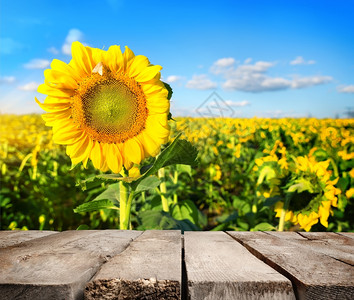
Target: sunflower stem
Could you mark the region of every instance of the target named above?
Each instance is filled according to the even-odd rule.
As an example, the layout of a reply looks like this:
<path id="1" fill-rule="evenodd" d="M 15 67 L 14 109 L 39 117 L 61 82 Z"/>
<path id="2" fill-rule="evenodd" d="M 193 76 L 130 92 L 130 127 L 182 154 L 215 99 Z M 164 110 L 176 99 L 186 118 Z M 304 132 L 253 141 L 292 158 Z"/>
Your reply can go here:
<path id="1" fill-rule="evenodd" d="M 127 229 L 127 227 L 125 227 L 126 222 L 127 206 L 127 197 L 128 191 L 126 186 L 124 182 L 122 181 L 121 180 L 119 184 L 120 192 L 120 229 Z"/>
<path id="2" fill-rule="evenodd" d="M 285 197 L 284 205 L 281 211 L 281 215 L 279 221 L 278 231 L 284 231 L 284 227 L 285 221 L 286 212 L 287 212 L 290 200 L 290 197 Z"/>
<path id="3" fill-rule="evenodd" d="M 176 185 L 178 184 L 178 172 L 179 171 L 175 170 L 174 171 L 173 183 Z M 177 204 L 178 202 L 178 196 L 176 190 L 173 196 L 173 200 L 174 204 Z"/>
<path id="4" fill-rule="evenodd" d="M 165 170 L 166 169 L 162 168 L 158 170 L 158 176 L 161 181 L 160 185 L 160 189 L 161 199 L 163 211 L 168 212 L 169 212 L 168 200 L 167 199 L 165 196 L 167 189 L 166 190 L 165 174 Z"/>

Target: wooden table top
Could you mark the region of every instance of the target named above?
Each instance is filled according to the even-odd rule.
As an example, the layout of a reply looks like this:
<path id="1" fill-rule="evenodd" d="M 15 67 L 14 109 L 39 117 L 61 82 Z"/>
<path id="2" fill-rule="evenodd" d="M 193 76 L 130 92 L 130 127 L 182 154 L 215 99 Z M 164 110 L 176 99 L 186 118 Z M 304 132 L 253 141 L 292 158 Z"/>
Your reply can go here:
<path id="1" fill-rule="evenodd" d="M 354 233 L 254 232 L 204 232 L 156 231 L 87 230 L 58 232 L 46 231 L 0 231 L 0 299 L 212 299 L 354 299 Z"/>

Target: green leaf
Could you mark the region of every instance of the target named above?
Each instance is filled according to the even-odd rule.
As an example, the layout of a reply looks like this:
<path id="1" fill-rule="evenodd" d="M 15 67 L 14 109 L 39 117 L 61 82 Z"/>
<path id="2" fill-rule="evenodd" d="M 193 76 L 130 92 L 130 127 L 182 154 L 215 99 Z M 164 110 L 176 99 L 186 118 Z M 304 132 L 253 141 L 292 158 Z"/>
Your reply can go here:
<path id="1" fill-rule="evenodd" d="M 118 174 L 100 174 L 102 175 L 97 175 L 96 178 L 101 180 L 104 181 L 111 181 L 109 182 L 115 181 L 115 182 L 119 181 L 123 181 L 129 183 L 130 183 L 137 179 L 137 177 L 128 177 L 130 176 L 123 177 L 122 175 Z"/>
<path id="2" fill-rule="evenodd" d="M 344 192 L 344 190 L 345 192 L 350 183 L 350 179 L 348 175 L 347 177 L 345 173 L 344 172 L 343 177 L 339 178 L 338 183 L 336 184 L 339 189 Z"/>
<path id="3" fill-rule="evenodd" d="M 76 186 L 80 186 L 83 191 L 92 189 L 93 188 L 97 187 L 101 185 L 103 181 L 95 176 L 94 176 L 82 181 L 81 181 L 76 184 Z"/>
<path id="4" fill-rule="evenodd" d="M 223 223 L 221 224 L 220 224 L 215 227 L 210 230 L 212 231 L 224 231 L 228 229 L 229 225 L 229 223 Z"/>
<path id="5" fill-rule="evenodd" d="M 119 183 L 115 183 L 108 186 L 108 188 L 94 199 L 91 201 L 106 200 L 110 200 L 113 204 L 117 205 L 119 204 L 120 196 L 120 192 Z"/>
<path id="6" fill-rule="evenodd" d="M 187 173 L 191 178 L 192 176 L 191 167 L 190 165 L 178 164 L 176 165 L 176 169 L 179 174 L 183 173 Z"/>
<path id="7" fill-rule="evenodd" d="M 216 218 L 216 221 L 219 223 L 227 223 L 236 221 L 238 217 L 238 212 L 234 212 L 230 214 L 224 214 Z"/>
<path id="8" fill-rule="evenodd" d="M 284 199 L 281 196 L 277 195 L 278 196 L 271 197 L 266 199 L 264 202 L 263 206 L 265 206 L 269 207 Z"/>
<path id="9" fill-rule="evenodd" d="M 328 154 L 325 150 L 320 148 L 315 151 L 314 150 L 313 156 L 317 157 L 316 158 L 316 161 L 323 161 L 327 159 L 328 159 Z"/>
<path id="10" fill-rule="evenodd" d="M 140 192 L 148 190 L 153 189 L 160 185 L 161 181 L 155 176 L 149 176 L 140 181 L 136 188 L 135 192 Z"/>
<path id="11" fill-rule="evenodd" d="M 176 219 L 177 220 L 188 220 L 192 222 L 193 224 L 198 225 L 198 219 L 199 217 L 198 210 L 194 203 L 190 200 L 183 200 L 173 206 L 172 211 L 172 217 Z"/>
<path id="12" fill-rule="evenodd" d="M 113 204 L 110 200 L 98 200 L 94 201 L 88 202 L 78 206 L 74 210 L 75 213 L 80 213 L 85 212 L 96 211 L 102 209 L 113 209 L 118 210 L 119 208 Z"/>
<path id="13" fill-rule="evenodd" d="M 271 231 L 275 230 L 275 227 L 272 225 L 268 223 L 265 222 L 257 224 L 254 228 L 251 229 L 251 231 Z"/>
<path id="14" fill-rule="evenodd" d="M 143 212 L 139 213 L 138 218 L 140 225 L 137 230 L 142 230 L 153 229 L 157 230 L 160 229 L 178 229 L 183 231 L 200 230 L 200 229 L 188 220 L 184 220 L 180 221 L 175 219 L 165 212 L 161 211 L 148 210 Z"/>
<path id="15" fill-rule="evenodd" d="M 198 152 L 194 146 L 189 142 L 185 140 L 179 140 L 181 132 L 170 145 L 164 149 L 156 159 L 154 163 L 151 168 L 140 177 L 134 180 L 131 185 L 133 190 L 135 190 L 141 181 L 145 178 L 156 173 L 160 168 L 168 166 L 174 164 L 183 164 L 194 165 L 198 162 L 196 160 Z"/>
<path id="16" fill-rule="evenodd" d="M 173 91 L 171 87 L 168 83 L 163 82 L 163 83 L 165 87 L 168 91 L 167 99 L 170 100 L 172 97 Z"/>
<path id="17" fill-rule="evenodd" d="M 313 186 L 309 181 L 302 178 L 302 179 L 297 180 L 295 181 L 296 183 L 292 185 L 288 188 L 287 192 L 295 192 L 300 193 L 306 191 L 310 192 L 308 193 L 313 193 Z"/>
<path id="18" fill-rule="evenodd" d="M 119 174 L 102 174 L 92 177 L 77 184 L 81 186 L 82 190 L 90 189 L 97 186 L 103 182 L 112 182 L 123 181 L 131 184 L 133 191 L 135 191 L 139 185 L 143 180 L 151 175 L 154 175 L 160 168 L 175 164 L 196 165 L 197 163 L 197 157 L 198 151 L 191 143 L 186 140 L 179 140 L 181 133 L 176 136 L 174 141 L 162 151 L 153 164 L 146 172 L 139 177 L 123 177 Z M 149 189 L 146 183 L 141 191 Z M 155 187 L 155 185 L 157 183 L 156 179 L 152 185 Z M 150 183 L 153 183 L 152 179 Z"/>
<path id="19" fill-rule="evenodd" d="M 142 167 L 141 166 L 140 173 L 141 174 L 143 174 L 149 170 L 153 165 L 154 164 L 148 164 L 150 165 L 146 165 Z"/>
<path id="20" fill-rule="evenodd" d="M 276 173 L 274 169 L 270 166 L 269 165 L 265 165 L 261 170 L 259 177 L 257 181 L 257 184 L 260 185 L 265 180 L 269 181 L 271 179 L 275 177 L 276 177 Z"/>
<path id="21" fill-rule="evenodd" d="M 81 224 L 76 230 L 88 230 L 91 228 L 89 226 L 85 224 Z"/>

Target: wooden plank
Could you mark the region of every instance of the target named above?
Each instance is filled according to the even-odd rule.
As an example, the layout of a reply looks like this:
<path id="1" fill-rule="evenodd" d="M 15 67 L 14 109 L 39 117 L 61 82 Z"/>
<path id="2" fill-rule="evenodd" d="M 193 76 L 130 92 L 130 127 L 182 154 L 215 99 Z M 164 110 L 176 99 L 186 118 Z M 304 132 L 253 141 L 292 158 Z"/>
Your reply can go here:
<path id="1" fill-rule="evenodd" d="M 297 232 L 288 232 L 270 231 L 265 231 L 264 233 L 285 239 L 292 240 L 306 240 L 308 239 L 302 236 Z"/>
<path id="2" fill-rule="evenodd" d="M 354 267 L 354 240 L 350 238 L 333 233 L 329 232 L 300 232 L 301 235 L 309 240 L 303 242 L 305 245 L 315 251 L 323 253 L 333 258 L 344 262 Z"/>
<path id="3" fill-rule="evenodd" d="M 33 230 L 29 231 L 17 230 L 15 231 L 0 231 L 0 248 L 4 248 L 10 246 L 27 241 L 38 238 L 44 237 L 52 234 L 56 234 L 58 232 L 52 231 L 45 231 Z"/>
<path id="4" fill-rule="evenodd" d="M 354 239 L 354 232 L 340 232 L 336 233 L 336 234 L 344 236 L 350 238 Z"/>
<path id="5" fill-rule="evenodd" d="M 82 299 L 85 285 L 97 271 L 101 265 L 111 257 L 123 251 L 130 243 L 135 238 L 142 232 L 130 231 L 106 230 L 100 231 L 68 231 L 32 240 L 4 248 L 0 250 L 0 292 L 2 299 Z"/>
<path id="6" fill-rule="evenodd" d="M 312 243 L 316 243 L 316 241 L 310 240 L 303 241 L 298 239 L 290 240 L 286 238 L 278 237 L 262 232 L 227 232 L 241 243 L 256 256 L 278 271 L 283 274 L 292 281 L 298 299 L 354 299 L 354 268 L 350 265 L 321 252 L 317 246 L 311 246 Z M 326 248 L 326 245 L 321 246 Z"/>
<path id="7" fill-rule="evenodd" d="M 301 244 L 309 249 L 325 254 L 337 260 L 339 260 L 354 266 L 354 240 L 331 232 L 289 232 L 265 232 L 265 233 L 284 239 L 289 240 L 290 243 Z"/>
<path id="8" fill-rule="evenodd" d="M 85 299 L 180 299 L 181 281 L 181 260 L 182 254 L 181 235 L 180 231 L 173 230 L 169 231 L 146 231 L 140 236 L 132 242 L 126 250 L 113 258 L 107 263 L 103 265 L 100 270 L 86 287 L 85 292 Z"/>
<path id="9" fill-rule="evenodd" d="M 185 260 L 188 282 L 188 291 L 191 300 L 203 299 L 295 299 L 291 283 L 289 280 L 258 259 L 232 238 L 228 235 L 222 232 L 185 232 L 184 236 L 185 242 Z"/>

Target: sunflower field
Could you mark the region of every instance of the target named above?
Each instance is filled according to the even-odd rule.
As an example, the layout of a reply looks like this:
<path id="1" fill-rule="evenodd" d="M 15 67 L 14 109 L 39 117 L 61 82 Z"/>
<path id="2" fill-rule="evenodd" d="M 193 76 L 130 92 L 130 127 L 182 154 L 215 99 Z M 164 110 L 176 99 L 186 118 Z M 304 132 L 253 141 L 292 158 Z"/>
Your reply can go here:
<path id="1" fill-rule="evenodd" d="M 179 132 L 198 149 L 198 162 L 197 166 L 178 165 L 159 169 L 158 176 L 161 182 L 155 189 L 144 192 L 133 202 L 131 229 L 234 230 L 277 230 L 354 231 L 354 120 L 338 119 L 273 119 L 177 118 L 170 122 L 172 129 L 170 140 Z M 88 178 L 101 173 L 89 162 L 85 169 L 81 164 L 73 167 L 64 147 L 52 143 L 52 131 L 44 123 L 40 115 L 0 115 L 0 184 L 1 230 L 24 229 L 54 230 L 119 228 L 119 206 L 114 205 L 116 183 L 112 181 L 98 182 L 88 182 Z M 113 205 L 87 210 L 85 205 L 93 200 L 108 200 Z M 138 176 L 142 168 L 152 162 L 151 158 L 145 160 L 139 168 L 133 167 L 129 176 Z"/>

